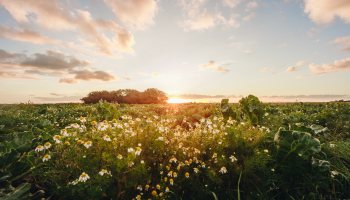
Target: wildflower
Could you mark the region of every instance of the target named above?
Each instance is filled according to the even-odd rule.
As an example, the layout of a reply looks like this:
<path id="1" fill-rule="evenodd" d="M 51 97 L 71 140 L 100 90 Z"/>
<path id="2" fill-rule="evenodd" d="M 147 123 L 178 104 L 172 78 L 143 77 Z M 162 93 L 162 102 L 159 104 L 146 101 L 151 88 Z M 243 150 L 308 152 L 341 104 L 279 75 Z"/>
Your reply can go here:
<path id="1" fill-rule="evenodd" d="M 169 187 L 166 187 L 165 192 L 169 192 L 170 191 Z"/>
<path id="2" fill-rule="evenodd" d="M 177 172 L 173 172 L 173 177 L 176 178 L 177 176 Z"/>
<path id="3" fill-rule="evenodd" d="M 217 158 L 217 153 L 214 153 L 212 157 L 213 158 Z"/>
<path id="4" fill-rule="evenodd" d="M 136 198 L 136 200 L 141 200 L 141 195 L 137 195 Z"/>
<path id="5" fill-rule="evenodd" d="M 270 152 L 267 150 L 269 149 L 267 149 L 262 150 L 266 153 Z"/>
<path id="6" fill-rule="evenodd" d="M 335 144 L 331 143 L 329 144 L 330 148 L 334 148 L 335 146 Z"/>
<path id="7" fill-rule="evenodd" d="M 51 159 L 51 156 L 49 154 L 45 154 L 43 158 L 42 159 L 43 162 L 45 162 Z"/>
<path id="8" fill-rule="evenodd" d="M 175 163 L 177 162 L 177 159 L 174 157 L 172 157 L 169 161 L 171 164 L 172 162 Z"/>
<path id="9" fill-rule="evenodd" d="M 60 129 L 60 133 L 63 137 L 67 137 L 68 135 L 68 133 L 66 129 L 62 129 L 61 131 Z M 67 127 L 66 126 L 66 128 L 67 128 Z"/>
<path id="10" fill-rule="evenodd" d="M 132 162 L 128 162 L 128 167 L 132 167 L 134 164 L 134 162 L 130 161 Z"/>
<path id="11" fill-rule="evenodd" d="M 152 196 L 157 196 L 158 194 L 156 190 L 154 190 L 151 192 Z"/>
<path id="12" fill-rule="evenodd" d="M 123 157 L 121 154 L 118 154 L 117 157 L 120 161 Z"/>
<path id="13" fill-rule="evenodd" d="M 111 139 L 108 135 L 104 135 L 103 137 L 103 141 L 104 140 L 108 142 L 112 141 L 111 140 Z"/>
<path id="14" fill-rule="evenodd" d="M 104 176 L 104 174 L 108 174 L 108 175 L 112 176 L 111 173 L 111 171 L 107 171 L 106 169 L 101 169 L 101 172 L 100 170 L 99 175 Z"/>
<path id="15" fill-rule="evenodd" d="M 233 155 L 232 155 L 229 157 L 232 163 L 234 163 L 236 160 L 237 162 L 237 158 Z"/>
<path id="16" fill-rule="evenodd" d="M 220 167 L 222 168 L 218 171 L 222 174 L 228 173 L 227 172 L 227 171 L 226 167 Z"/>
<path id="17" fill-rule="evenodd" d="M 78 180 L 80 182 L 85 182 L 89 179 L 90 179 L 89 175 L 87 173 L 83 172 L 80 176 Z"/>
<path id="18" fill-rule="evenodd" d="M 167 176 L 172 177 L 173 173 L 173 171 L 169 171 L 167 175 Z"/>
<path id="19" fill-rule="evenodd" d="M 199 169 L 197 168 L 193 168 L 194 172 L 197 173 L 199 172 Z"/>
<path id="20" fill-rule="evenodd" d="M 145 163 L 144 160 L 141 160 L 140 163 L 143 164 Z"/>
<path id="21" fill-rule="evenodd" d="M 83 143 L 85 144 L 84 145 L 87 149 L 91 147 L 92 145 L 92 141 L 87 141 Z"/>
<path id="22" fill-rule="evenodd" d="M 129 153 L 136 151 L 132 148 L 128 148 L 127 151 Z"/>
<path id="23" fill-rule="evenodd" d="M 39 152 L 44 150 L 44 146 L 40 145 L 38 145 L 35 149 L 36 152 Z"/>
<path id="24" fill-rule="evenodd" d="M 46 142 L 44 145 L 45 149 L 48 149 L 52 146 L 50 142 Z"/>
<path id="25" fill-rule="evenodd" d="M 158 183 L 156 186 L 156 189 L 160 190 L 161 188 L 161 187 Z"/>
<path id="26" fill-rule="evenodd" d="M 276 170 L 273 168 L 271 168 L 271 171 L 274 172 Z"/>
<path id="27" fill-rule="evenodd" d="M 79 181 L 78 180 L 74 180 L 74 181 L 67 183 L 70 185 L 76 185 Z"/>
<path id="28" fill-rule="evenodd" d="M 70 142 L 69 141 L 65 141 L 64 145 L 65 144 L 66 145 L 70 145 Z"/>
<path id="29" fill-rule="evenodd" d="M 138 185 L 136 189 L 140 191 L 142 191 L 142 186 L 140 185 Z"/>
<path id="30" fill-rule="evenodd" d="M 140 147 L 136 147 L 135 155 L 138 156 L 141 154 L 142 149 Z"/>
<path id="31" fill-rule="evenodd" d="M 86 122 L 86 118 L 81 116 L 80 116 L 79 120 L 81 123 L 85 123 Z"/>
<path id="32" fill-rule="evenodd" d="M 54 134 L 53 139 L 56 143 L 61 143 L 61 136 L 59 135 L 55 135 Z"/>
<path id="33" fill-rule="evenodd" d="M 147 184 L 145 185 L 145 189 L 147 192 L 150 186 Z"/>
<path id="34" fill-rule="evenodd" d="M 331 172 L 331 177 L 333 178 L 339 174 L 339 172 L 335 170 L 334 170 L 332 171 Z"/>
<path id="35" fill-rule="evenodd" d="M 162 136 L 159 137 L 155 140 L 164 141 L 164 137 L 160 137 Z"/>
<path id="36" fill-rule="evenodd" d="M 174 180 L 172 178 L 170 179 L 169 180 L 170 185 L 173 185 L 174 184 Z"/>
<path id="37" fill-rule="evenodd" d="M 186 179 L 187 177 L 188 179 L 190 175 L 187 171 L 185 174 Z"/>

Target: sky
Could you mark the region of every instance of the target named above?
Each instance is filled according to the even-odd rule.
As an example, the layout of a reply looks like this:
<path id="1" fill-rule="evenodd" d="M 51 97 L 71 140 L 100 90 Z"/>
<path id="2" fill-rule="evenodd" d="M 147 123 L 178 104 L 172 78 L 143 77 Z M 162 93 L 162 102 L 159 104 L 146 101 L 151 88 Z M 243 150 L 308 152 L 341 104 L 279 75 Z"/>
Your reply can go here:
<path id="1" fill-rule="evenodd" d="M 29 101 L 37 103 L 78 101 L 92 91 L 130 88 L 142 91 L 148 88 L 157 88 L 167 93 L 170 98 L 210 101 L 226 97 L 236 100 L 251 93 L 267 101 L 325 101 L 339 99 L 350 99 L 350 0 L 145 0 L 0 0 L 0 103 L 25 103 Z"/>

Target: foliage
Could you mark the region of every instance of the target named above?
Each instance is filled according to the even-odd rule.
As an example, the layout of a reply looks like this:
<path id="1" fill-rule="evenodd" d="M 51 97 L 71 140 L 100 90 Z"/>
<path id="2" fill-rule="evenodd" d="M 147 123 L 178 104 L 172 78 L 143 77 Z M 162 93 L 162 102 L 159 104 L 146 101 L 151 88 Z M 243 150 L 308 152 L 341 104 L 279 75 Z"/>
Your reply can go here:
<path id="1" fill-rule="evenodd" d="M 246 97 L 241 99 L 239 102 L 240 109 L 244 115 L 247 119 L 249 121 L 254 125 L 260 124 L 261 121 L 264 113 L 263 109 L 263 105 L 261 101 L 255 96 L 254 95 L 250 95 Z"/>
<path id="2" fill-rule="evenodd" d="M 102 100 L 108 102 L 114 103 L 118 103 L 123 104 L 121 103 L 132 104 L 154 104 L 165 103 L 168 99 L 165 93 L 157 89 L 153 88 L 149 88 L 142 92 L 136 91 L 138 90 L 128 89 L 122 89 L 115 91 L 107 92 L 109 91 L 97 91 L 91 92 L 85 97 L 81 99 L 83 102 L 88 104 L 100 102 L 98 101 Z"/>
<path id="3" fill-rule="evenodd" d="M 221 104 L 141 105 L 127 105 L 110 103 L 103 101 L 91 105 L 77 104 L 35 105 L 30 104 L 10 105 L 0 105 L 0 199 L 37 199 L 41 198 L 60 199 L 232 199 L 349 199 L 350 175 L 350 144 L 349 137 L 350 105 L 344 102 L 323 103 L 263 104 L 252 96 L 248 96 L 238 104 L 230 104 L 224 100 Z"/>

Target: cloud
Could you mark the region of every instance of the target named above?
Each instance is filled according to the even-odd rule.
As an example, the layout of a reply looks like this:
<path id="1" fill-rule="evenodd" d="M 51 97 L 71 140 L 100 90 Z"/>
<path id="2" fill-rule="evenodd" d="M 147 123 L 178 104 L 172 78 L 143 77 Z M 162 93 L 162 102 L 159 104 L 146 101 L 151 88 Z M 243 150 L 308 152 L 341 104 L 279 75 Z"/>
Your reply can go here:
<path id="1" fill-rule="evenodd" d="M 37 53 L 33 55 L 29 55 L 18 53 L 11 53 L 0 49 L 0 76 L 7 78 L 37 78 L 37 76 L 45 76 L 64 77 L 59 80 L 60 83 L 76 83 L 80 80 L 88 81 L 93 80 L 110 81 L 116 79 L 113 75 L 103 71 L 98 70 L 94 71 L 85 69 L 91 65 L 89 61 L 77 59 L 73 56 L 69 56 L 64 54 L 60 52 L 52 51 L 48 51 L 44 53 Z M 66 76 L 74 76 L 71 78 Z"/>
<path id="2" fill-rule="evenodd" d="M 223 73 L 227 73 L 230 72 L 230 68 L 229 70 L 226 66 L 222 65 L 220 65 L 214 61 L 212 60 L 211 60 L 207 63 L 202 65 L 201 67 L 205 69 L 209 69 L 219 72 Z"/>
<path id="3" fill-rule="evenodd" d="M 350 71 L 350 58 L 344 58 L 346 59 L 338 60 L 337 60 L 330 64 L 321 64 L 323 65 L 315 64 L 310 64 L 309 67 L 310 71 L 314 74 L 324 74 L 333 72 Z"/>
<path id="4" fill-rule="evenodd" d="M 348 0 L 304 0 L 304 6 L 305 4 L 304 12 L 308 14 L 309 18 L 316 23 L 320 24 L 324 24 L 331 23 L 337 17 L 348 23 L 350 23 L 350 1 Z"/>
<path id="5" fill-rule="evenodd" d="M 110 7 L 113 12 L 118 19 L 124 24 L 130 27 L 139 28 L 137 29 L 142 29 L 151 24 L 153 24 L 153 19 L 155 16 L 157 12 L 158 8 L 157 1 L 155 0 L 127 0 L 129 1 L 121 0 L 104 0 L 105 4 Z"/>
<path id="6" fill-rule="evenodd" d="M 221 13 L 216 9 L 211 9 L 207 4 L 208 0 L 179 0 L 181 6 L 184 13 L 184 19 L 183 26 L 186 31 L 192 30 L 197 31 L 209 29 L 214 27 L 218 25 L 221 25 L 227 27 L 239 28 L 240 24 L 237 18 L 238 15 L 233 12 L 226 16 Z M 232 10 L 241 3 L 241 1 L 227 0 L 223 0 L 223 6 L 228 7 Z"/>
<path id="7" fill-rule="evenodd" d="M 343 37 L 339 37 L 337 38 L 332 42 L 342 47 L 344 49 L 342 50 L 349 51 L 350 51 L 350 36 L 347 36 Z"/>
<path id="8" fill-rule="evenodd" d="M 9 40 L 14 40 L 31 43 L 38 44 L 57 44 L 58 42 L 57 40 L 49 38 L 40 34 L 40 33 L 34 31 L 23 29 L 23 30 L 8 28 L 10 27 L 1 26 L 0 24 L 0 38 L 11 39 Z"/>
<path id="9" fill-rule="evenodd" d="M 48 51 L 44 54 L 40 53 L 36 53 L 33 57 L 28 57 L 20 63 L 20 65 L 42 69 L 46 69 L 51 70 L 58 71 L 76 68 L 77 67 L 84 67 L 90 64 L 89 63 L 88 61 L 80 60 L 72 56 L 67 56 L 59 52 L 52 51 Z"/>
<path id="10" fill-rule="evenodd" d="M 234 8 L 238 6 L 242 1 L 243 0 L 223 0 L 223 4 L 226 6 L 231 7 L 229 8 Z"/>
<path id="11" fill-rule="evenodd" d="M 103 71 L 94 71 L 86 70 L 83 70 L 79 71 L 74 71 L 69 74 L 74 74 L 74 77 L 70 78 L 62 78 L 58 81 L 61 83 L 73 84 L 79 82 L 79 80 L 88 81 L 92 80 L 109 81 L 117 79 L 113 76 L 113 75 Z"/>
<path id="12" fill-rule="evenodd" d="M 258 3 L 255 1 L 251 1 L 247 3 L 246 6 L 246 10 L 247 12 L 255 10 L 258 6 Z"/>
<path id="13" fill-rule="evenodd" d="M 64 96 L 61 94 L 55 93 L 51 92 L 53 93 L 50 93 L 50 95 L 55 96 Z"/>
<path id="14" fill-rule="evenodd" d="M 70 6 L 57 0 L 45 1 L 47 0 L 28 0 L 24 1 L 20 0 L 14 0 L 8 1 L 2 0 L 0 3 L 20 25 L 37 25 L 51 31 L 69 31 L 72 33 L 78 33 L 86 42 L 82 44 L 89 44 L 100 52 L 105 55 L 112 55 L 121 52 L 125 52 L 130 53 L 134 44 L 134 39 L 132 34 L 111 20 L 94 19 L 90 12 L 83 10 L 70 8 Z M 0 34 L 4 38 L 27 42 L 32 40 L 40 44 L 58 42 L 54 39 L 48 38 L 36 32 L 28 30 L 16 30 L 2 27 L 5 31 L 5 33 Z M 70 42 L 66 42 L 60 45 L 66 47 L 70 47 L 73 45 L 66 45 Z"/>
<path id="15" fill-rule="evenodd" d="M 59 81 L 59 83 L 63 83 L 72 84 L 79 82 L 75 79 L 73 78 L 61 78 Z"/>
<path id="16" fill-rule="evenodd" d="M 289 72 L 293 72 L 297 71 L 302 67 L 304 67 L 307 63 L 307 62 L 303 60 L 299 60 L 301 61 L 298 61 L 295 65 L 287 67 L 286 71 Z"/>
<path id="17" fill-rule="evenodd" d="M 114 76 L 106 72 L 102 71 L 95 71 L 83 70 L 81 71 L 75 71 L 71 73 L 74 74 L 75 74 L 75 79 L 80 80 L 96 80 L 107 81 L 114 80 L 115 78 Z"/>

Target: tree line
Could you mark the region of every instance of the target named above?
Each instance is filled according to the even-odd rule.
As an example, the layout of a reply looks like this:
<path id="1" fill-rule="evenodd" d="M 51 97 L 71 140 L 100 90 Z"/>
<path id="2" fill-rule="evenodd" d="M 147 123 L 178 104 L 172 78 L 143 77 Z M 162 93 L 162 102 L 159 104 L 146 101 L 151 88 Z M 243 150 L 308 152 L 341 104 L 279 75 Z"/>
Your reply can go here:
<path id="1" fill-rule="evenodd" d="M 139 91 L 134 89 L 121 89 L 114 91 L 96 91 L 90 92 L 87 96 L 82 98 L 81 100 L 85 103 L 87 104 L 91 104 L 96 103 L 102 100 L 113 103 L 138 104 L 153 104 L 166 103 L 167 99 L 166 93 L 162 91 L 155 88 L 149 88 L 142 92 Z"/>

